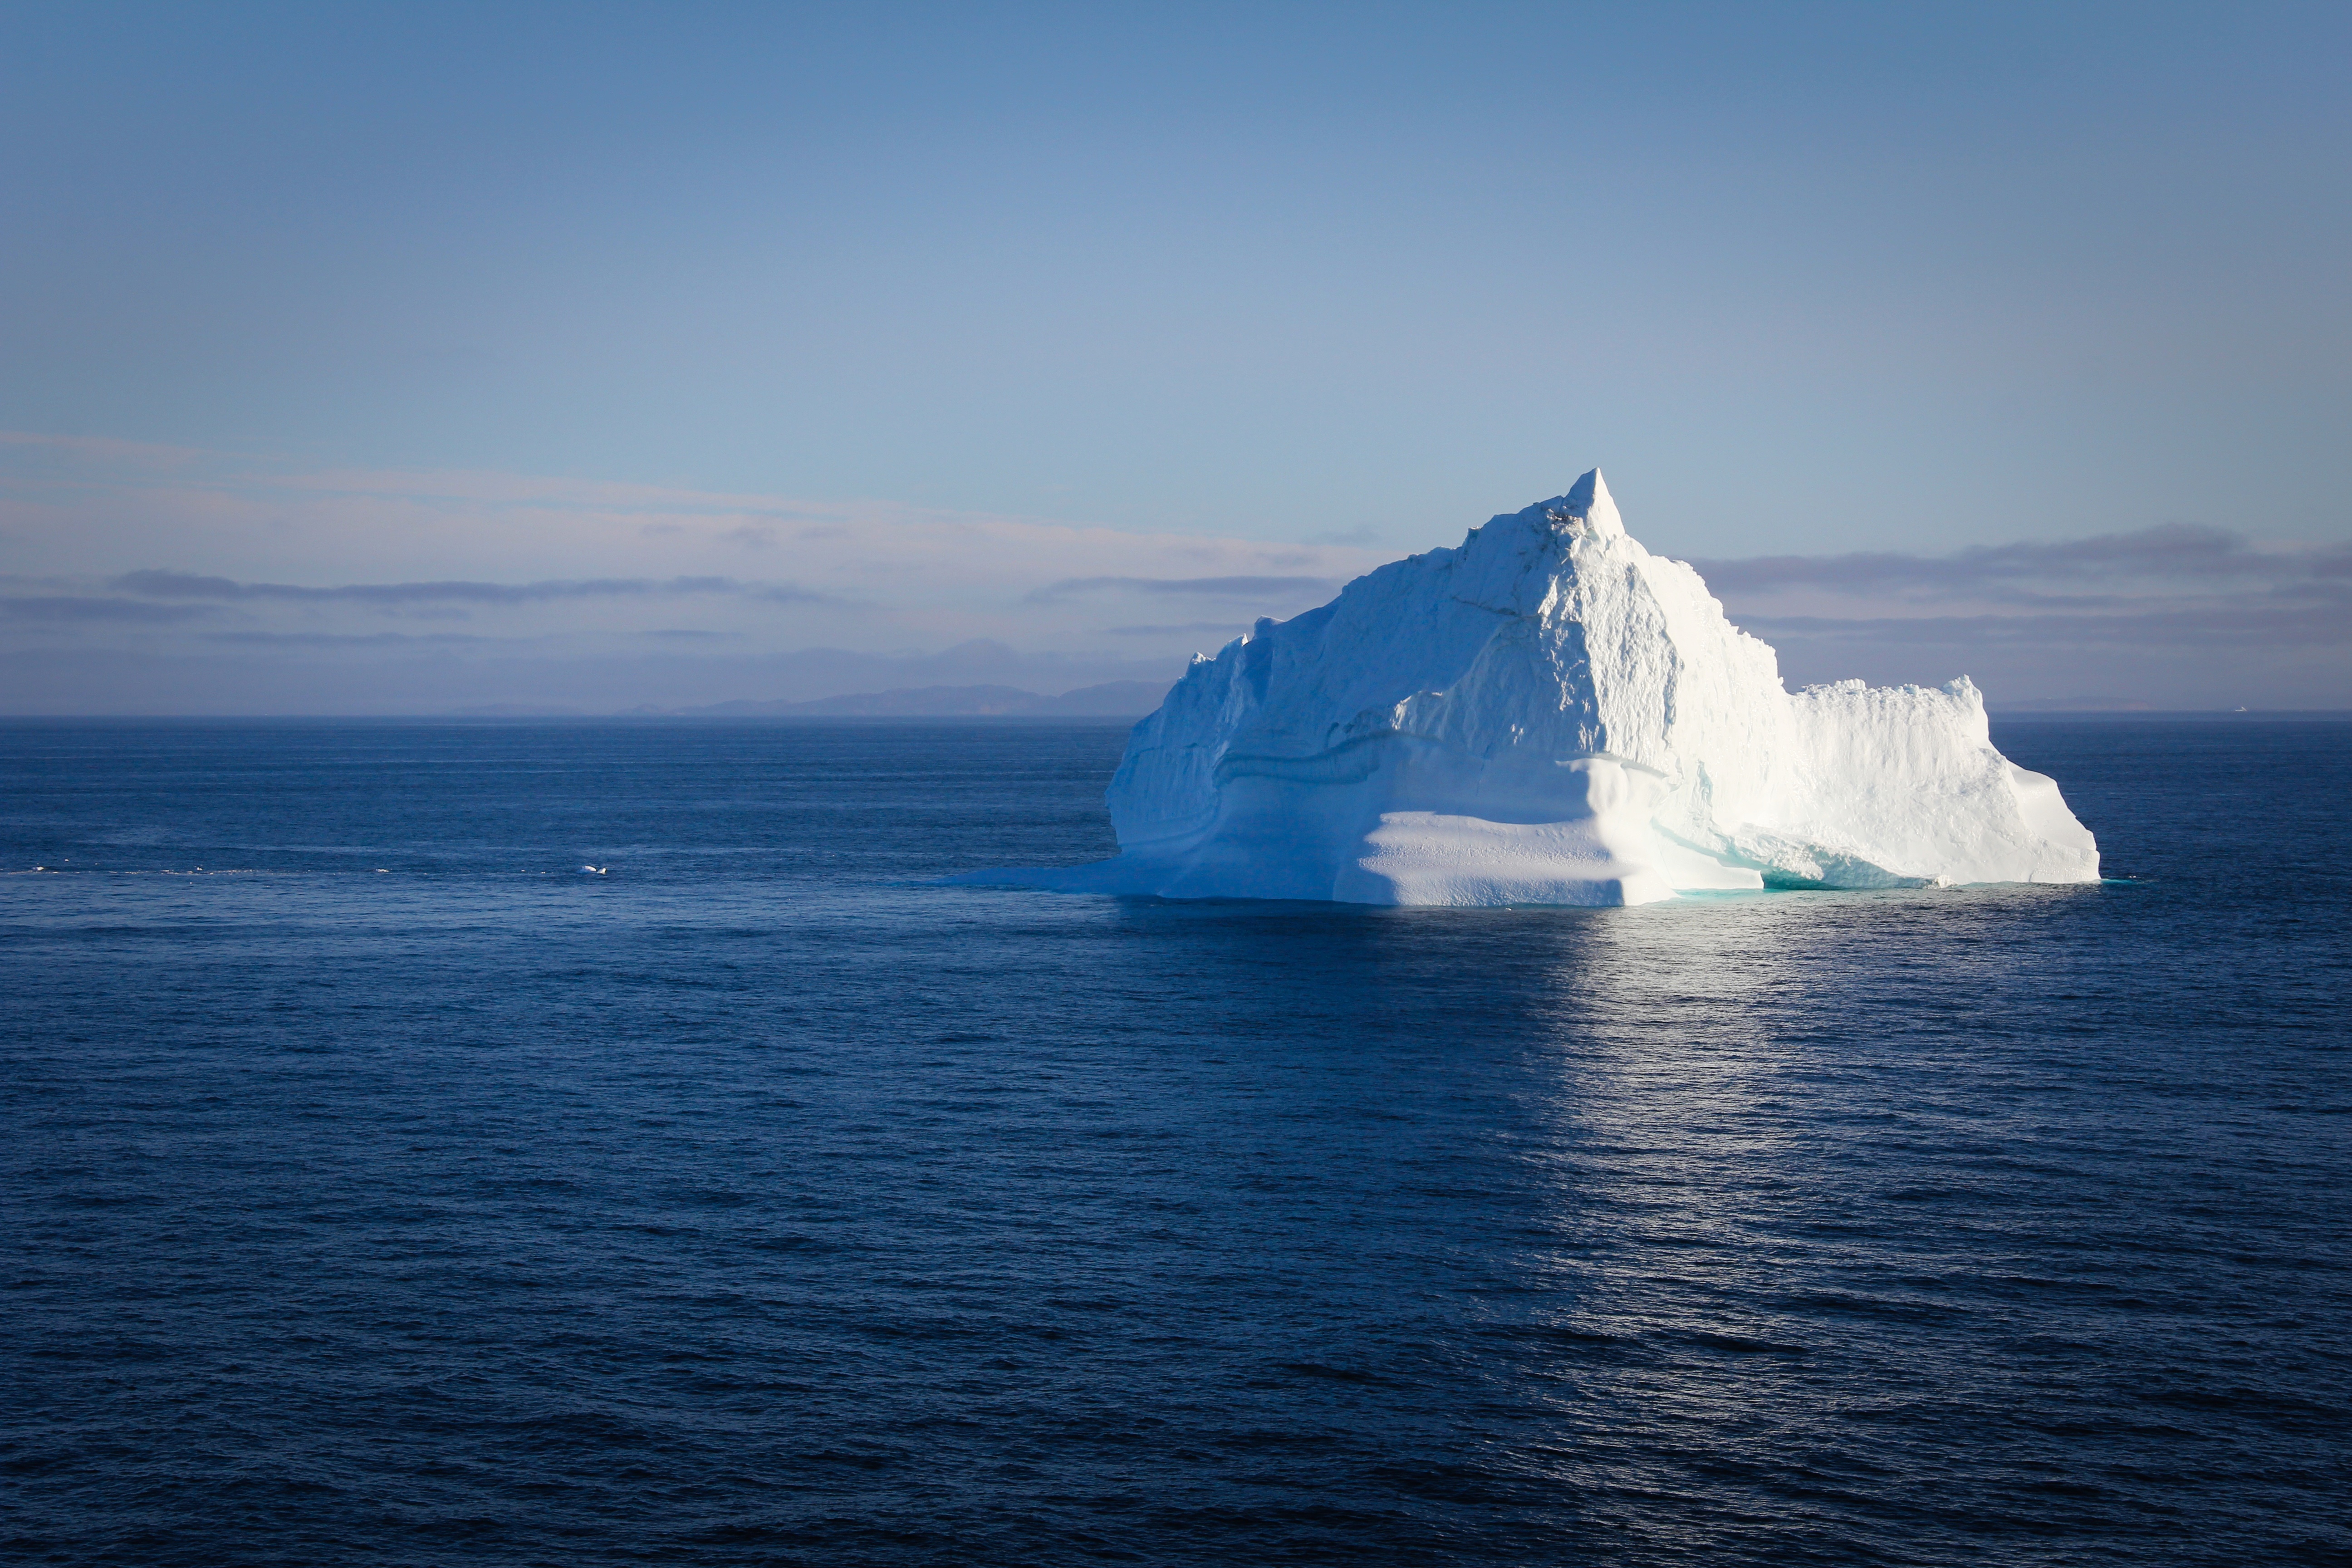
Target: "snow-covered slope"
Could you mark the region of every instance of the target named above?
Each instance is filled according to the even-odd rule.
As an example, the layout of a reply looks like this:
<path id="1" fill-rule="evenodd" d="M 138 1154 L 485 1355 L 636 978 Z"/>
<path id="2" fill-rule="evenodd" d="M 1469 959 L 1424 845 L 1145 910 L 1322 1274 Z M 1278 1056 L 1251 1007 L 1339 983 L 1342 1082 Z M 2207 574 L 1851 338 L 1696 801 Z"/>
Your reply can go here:
<path id="1" fill-rule="evenodd" d="M 967 879 L 1087 891 L 1431 905 L 1641 903 L 1699 889 L 2096 880 L 2097 848 L 2049 778 L 2013 766 L 1991 746 L 1981 696 L 1964 677 L 1941 689 L 1871 689 L 1857 681 L 1787 692 L 1772 648 L 1732 626 L 1691 566 L 1653 556 L 1628 535 L 1596 469 L 1563 496 L 1491 521 L 1462 543 L 1387 564 L 1349 584 L 1332 603 L 1281 624 L 1265 620 L 1211 659 L 1198 658 L 1157 711 L 1136 726 L 1108 795 L 1122 854 L 1093 867 L 983 874 Z"/>

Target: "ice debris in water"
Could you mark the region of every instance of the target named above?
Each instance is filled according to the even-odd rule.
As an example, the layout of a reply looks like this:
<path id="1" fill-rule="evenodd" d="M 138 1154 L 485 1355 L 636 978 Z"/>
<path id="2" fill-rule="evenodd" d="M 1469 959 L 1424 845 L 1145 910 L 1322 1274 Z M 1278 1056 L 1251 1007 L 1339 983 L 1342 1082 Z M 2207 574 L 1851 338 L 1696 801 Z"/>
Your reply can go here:
<path id="1" fill-rule="evenodd" d="M 1598 469 L 1561 496 L 1474 528 L 1461 545 L 1396 561 L 1349 584 L 1333 602 L 1282 624 L 1265 619 L 1211 659 L 1198 657 L 1156 712 L 1136 725 L 1108 795 L 1121 854 L 1088 867 L 980 873 L 960 881 L 1177 898 L 1286 899 L 1393 905 L 1639 904 L 1699 890 L 2096 881 L 2098 850 L 2050 778 L 2012 765 L 1991 745 L 1983 698 L 1965 676 L 1940 689 L 1871 689 L 1857 679 L 1788 692 L 1772 647 L 1733 626 L 1692 566 L 1654 556 L 1627 534 Z"/>

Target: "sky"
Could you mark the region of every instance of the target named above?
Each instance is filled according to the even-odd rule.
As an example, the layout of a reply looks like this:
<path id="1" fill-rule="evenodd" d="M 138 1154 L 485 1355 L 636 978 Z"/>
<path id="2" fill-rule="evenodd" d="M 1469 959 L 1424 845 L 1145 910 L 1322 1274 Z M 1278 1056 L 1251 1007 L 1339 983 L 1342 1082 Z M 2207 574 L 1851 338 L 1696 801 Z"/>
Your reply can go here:
<path id="1" fill-rule="evenodd" d="M 2340 474 L 2352 431 L 2352 12 L 2339 5 L 195 6 L 12 5 L 0 84 L 0 712 L 433 712 L 508 705 L 605 711 L 983 679 L 1042 689 L 1169 677 L 1261 616 L 1296 614 L 1377 562 L 1445 543 L 1601 466 L 1637 538 L 1699 565 L 1738 623 L 1776 644 L 1790 679 L 1978 680 L 1997 705 L 2352 708 L 2352 511 Z"/>

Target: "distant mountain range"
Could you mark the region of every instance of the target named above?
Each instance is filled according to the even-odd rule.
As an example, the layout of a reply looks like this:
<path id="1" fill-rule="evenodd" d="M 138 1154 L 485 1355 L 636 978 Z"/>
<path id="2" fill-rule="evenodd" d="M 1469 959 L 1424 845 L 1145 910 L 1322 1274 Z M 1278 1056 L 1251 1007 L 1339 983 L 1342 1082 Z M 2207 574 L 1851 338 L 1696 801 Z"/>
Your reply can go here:
<path id="1" fill-rule="evenodd" d="M 1001 685 L 935 686 L 844 695 L 802 701 L 738 700 L 707 706 L 659 710 L 675 715 L 704 717 L 966 717 L 998 716 L 1139 718 L 1158 708 L 1169 687 L 1166 682 L 1121 680 L 1081 688 L 1052 696 Z"/>

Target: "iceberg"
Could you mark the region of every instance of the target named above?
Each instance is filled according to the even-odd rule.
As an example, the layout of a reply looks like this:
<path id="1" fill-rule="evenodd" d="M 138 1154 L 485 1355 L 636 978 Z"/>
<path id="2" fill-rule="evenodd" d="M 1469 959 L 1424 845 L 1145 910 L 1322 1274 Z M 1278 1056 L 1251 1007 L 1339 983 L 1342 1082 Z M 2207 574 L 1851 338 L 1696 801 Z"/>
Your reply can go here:
<path id="1" fill-rule="evenodd" d="M 1707 891 L 2095 882 L 2098 849 L 2049 777 L 2013 765 L 1991 745 L 1982 695 L 1965 676 L 1941 688 L 1871 688 L 1857 679 L 1788 691 L 1772 647 L 1734 626 L 1691 565 L 1653 555 L 1628 534 L 1597 468 L 1563 495 L 1491 520 L 1462 542 L 1386 564 L 1348 584 L 1332 602 L 1285 622 L 1261 621 L 1211 658 L 1198 656 L 1156 711 L 1136 725 L 1108 795 L 1120 854 L 1091 866 L 979 872 L 957 881 L 1181 899 L 1307 900 L 1383 906 L 1633 905 Z"/>

